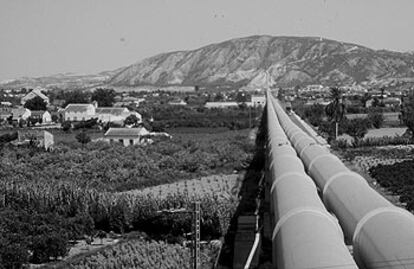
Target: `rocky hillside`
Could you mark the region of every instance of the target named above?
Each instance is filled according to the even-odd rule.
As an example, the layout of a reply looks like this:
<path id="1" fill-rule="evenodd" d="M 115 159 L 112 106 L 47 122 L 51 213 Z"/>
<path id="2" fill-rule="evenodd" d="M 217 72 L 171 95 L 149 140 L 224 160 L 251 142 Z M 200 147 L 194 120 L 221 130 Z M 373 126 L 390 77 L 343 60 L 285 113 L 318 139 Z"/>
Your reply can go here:
<path id="1" fill-rule="evenodd" d="M 279 85 L 314 84 L 314 83 L 329 84 L 344 83 L 348 84 L 366 82 L 379 83 L 396 79 L 409 80 L 414 77 L 414 55 L 407 53 L 401 53 L 381 50 L 377 51 L 358 45 L 330 40 L 310 37 L 287 37 L 254 36 L 230 40 L 222 43 L 210 45 L 193 51 L 183 51 L 167 53 L 151 57 L 127 67 L 110 79 L 109 83 L 113 85 L 128 85 L 151 84 L 163 85 L 174 84 L 195 85 L 226 84 L 238 83 L 252 85 L 267 85 L 275 83 Z"/>
<path id="2" fill-rule="evenodd" d="M 150 85 L 162 86 L 167 85 L 246 85 L 251 88 L 273 85 L 288 86 L 308 84 L 354 84 L 389 85 L 401 83 L 414 83 L 414 55 L 410 53 L 403 53 L 380 50 L 373 50 L 359 45 L 312 37 L 289 37 L 251 36 L 253 37 L 240 38 L 206 46 L 192 51 L 182 51 L 160 54 L 143 60 L 124 68 L 98 75 L 72 78 L 65 77 L 65 84 L 77 83 L 91 85 L 95 83 L 123 87 L 127 86 Z"/>

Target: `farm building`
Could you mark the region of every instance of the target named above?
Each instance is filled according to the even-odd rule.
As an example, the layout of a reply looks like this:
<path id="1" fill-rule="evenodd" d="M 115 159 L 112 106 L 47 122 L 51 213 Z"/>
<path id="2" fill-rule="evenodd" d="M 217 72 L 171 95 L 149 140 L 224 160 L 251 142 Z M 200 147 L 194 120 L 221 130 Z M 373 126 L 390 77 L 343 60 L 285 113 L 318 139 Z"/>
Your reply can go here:
<path id="1" fill-rule="evenodd" d="M 264 107 L 266 103 L 266 99 L 265 95 L 252 95 L 251 99 L 251 103 L 253 107 Z"/>
<path id="2" fill-rule="evenodd" d="M 42 91 L 42 89 L 41 88 L 38 88 L 34 89 L 30 92 L 21 98 L 21 104 L 24 105 L 27 101 L 32 99 L 37 96 L 43 99 L 44 102 L 46 102 L 46 104 L 49 104 L 49 97 L 48 97 L 40 91 Z"/>
<path id="3" fill-rule="evenodd" d="M 104 135 L 104 140 L 110 143 L 117 142 L 121 143 L 125 146 L 140 144 L 144 143 L 146 141 L 146 137 L 151 133 L 143 127 L 139 127 L 141 128 L 109 128 L 107 132 Z"/>
<path id="4" fill-rule="evenodd" d="M 123 107 L 97 107 L 97 103 L 95 102 L 91 104 L 69 104 L 65 109 L 65 117 L 64 117 L 66 121 L 83 121 L 95 118 L 102 122 L 123 122 L 129 115 L 135 115 L 141 122 L 142 118 L 141 115 L 135 111 L 131 111 L 127 108 Z"/>
<path id="5" fill-rule="evenodd" d="M 22 108 L 14 108 L 11 110 L 12 118 L 13 121 L 26 120 L 31 116 L 31 111 L 29 109 L 21 107 Z"/>
<path id="6" fill-rule="evenodd" d="M 33 118 L 37 120 L 41 123 L 48 123 L 52 121 L 51 114 L 47 111 L 31 111 L 31 118 Z"/>
<path id="7" fill-rule="evenodd" d="M 64 117 L 65 121 L 83 121 L 95 118 L 95 111 L 96 107 L 92 104 L 68 104 L 66 108 L 65 109 L 65 115 Z"/>
<path id="8" fill-rule="evenodd" d="M 128 108 L 122 107 L 103 107 L 99 108 L 95 108 L 96 114 L 97 119 L 98 117 L 98 121 L 107 122 L 123 122 L 127 117 L 131 115 L 135 115 L 138 119 L 140 123 L 142 120 L 142 118 L 140 114 L 136 112 L 132 111 L 131 113 Z"/>
<path id="9" fill-rule="evenodd" d="M 35 143 L 38 147 L 42 147 L 46 149 L 46 150 L 51 149 L 51 148 L 54 144 L 54 135 L 49 132 L 42 130 L 19 130 L 18 133 L 18 140 L 14 143 L 17 145 L 27 144 L 31 143 Z"/>

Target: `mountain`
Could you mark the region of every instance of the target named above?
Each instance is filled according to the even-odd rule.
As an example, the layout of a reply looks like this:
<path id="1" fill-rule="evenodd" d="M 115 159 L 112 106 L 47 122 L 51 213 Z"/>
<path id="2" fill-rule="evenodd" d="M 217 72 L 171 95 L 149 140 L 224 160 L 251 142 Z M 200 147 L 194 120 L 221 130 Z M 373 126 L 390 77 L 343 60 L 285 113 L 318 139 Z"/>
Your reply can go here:
<path id="1" fill-rule="evenodd" d="M 135 85 L 146 84 L 165 85 L 172 84 L 195 85 L 227 84 L 238 83 L 255 86 L 276 84 L 281 85 L 314 84 L 340 84 L 369 83 L 378 84 L 392 80 L 411 80 L 414 75 L 414 55 L 407 53 L 402 53 L 383 50 L 374 50 L 359 45 L 312 37 L 288 37 L 253 36 L 244 38 L 234 39 L 224 42 L 203 47 L 196 50 L 165 53 L 151 57 L 127 67 L 110 79 L 109 84 L 114 85 Z"/>
<path id="2" fill-rule="evenodd" d="M 113 87 L 122 87 L 146 85 L 164 86 L 169 85 L 180 85 L 187 86 L 238 85 L 252 88 L 276 85 L 281 86 L 288 86 L 308 84 L 320 84 L 331 85 L 342 84 L 388 85 L 402 83 L 414 83 L 414 55 L 410 53 L 404 53 L 382 50 L 374 50 L 360 45 L 313 37 L 289 37 L 251 36 L 209 45 L 195 50 L 164 53 L 143 60 L 126 67 L 95 76 L 77 77 L 64 77 L 65 83 L 70 85 L 73 80 L 77 83 L 91 85 L 96 82 Z M 54 77 L 46 80 L 53 81 Z"/>
<path id="3" fill-rule="evenodd" d="M 28 77 L 24 77 L 17 79 L 12 79 L 0 82 L 0 88 L 31 88 L 40 87 L 54 89 L 52 88 L 67 89 L 84 89 L 102 85 L 112 77 L 112 76 L 120 71 L 119 69 L 112 71 L 107 71 L 101 72 L 97 74 L 87 75 L 82 75 L 67 73 L 34 78 Z"/>

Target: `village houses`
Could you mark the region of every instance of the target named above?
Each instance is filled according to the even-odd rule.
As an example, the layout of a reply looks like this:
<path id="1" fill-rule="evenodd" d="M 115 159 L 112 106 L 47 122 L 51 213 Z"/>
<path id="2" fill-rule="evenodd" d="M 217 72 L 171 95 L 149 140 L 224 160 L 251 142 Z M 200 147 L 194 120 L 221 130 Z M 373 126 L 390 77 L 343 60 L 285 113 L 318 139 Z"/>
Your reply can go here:
<path id="1" fill-rule="evenodd" d="M 101 122 L 123 122 L 128 116 L 133 115 L 137 117 L 139 122 L 141 122 L 142 118 L 140 114 L 134 111 L 130 111 L 128 108 L 122 107 L 98 107 L 96 101 L 91 104 L 68 104 L 65 110 L 64 117 L 65 121 L 82 121 L 89 120 L 93 118 L 97 118 Z"/>
<path id="2" fill-rule="evenodd" d="M 43 99 L 43 101 L 47 104 L 49 104 L 49 97 L 42 93 L 42 89 L 40 88 L 36 88 L 21 98 L 21 105 L 23 105 L 24 106 L 27 101 L 32 99 L 37 96 Z"/>
<path id="3" fill-rule="evenodd" d="M 125 146 L 140 144 L 141 144 L 147 141 L 146 137 L 151 134 L 148 130 L 143 127 L 138 127 L 140 128 L 109 128 L 107 132 L 104 135 L 104 140 L 110 143 L 114 143 L 115 142 L 123 144 Z"/>

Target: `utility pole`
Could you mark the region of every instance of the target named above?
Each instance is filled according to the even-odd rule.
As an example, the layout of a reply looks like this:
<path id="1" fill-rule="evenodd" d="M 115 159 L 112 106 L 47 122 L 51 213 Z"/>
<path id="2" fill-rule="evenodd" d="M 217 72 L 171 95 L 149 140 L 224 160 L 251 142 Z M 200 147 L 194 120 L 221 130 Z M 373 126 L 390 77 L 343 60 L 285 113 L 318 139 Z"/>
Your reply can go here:
<path id="1" fill-rule="evenodd" d="M 200 202 L 194 202 L 193 208 L 194 207 L 192 214 L 193 212 L 193 267 L 194 269 L 198 269 L 199 268 L 201 264 L 200 257 L 200 217 L 201 213 L 200 206 Z"/>
<path id="2" fill-rule="evenodd" d="M 251 120 L 251 106 L 249 106 L 249 129 L 253 128 L 252 127 Z"/>
<path id="3" fill-rule="evenodd" d="M 191 263 L 190 267 L 194 269 L 199 269 L 201 265 L 200 254 L 200 235 L 201 215 L 201 211 L 200 202 L 195 201 L 192 210 L 184 209 L 186 208 L 170 209 L 158 210 L 157 213 L 177 214 L 180 213 L 191 213 L 192 219 L 192 234 L 191 232 L 192 238 L 192 258 L 190 262 Z"/>

